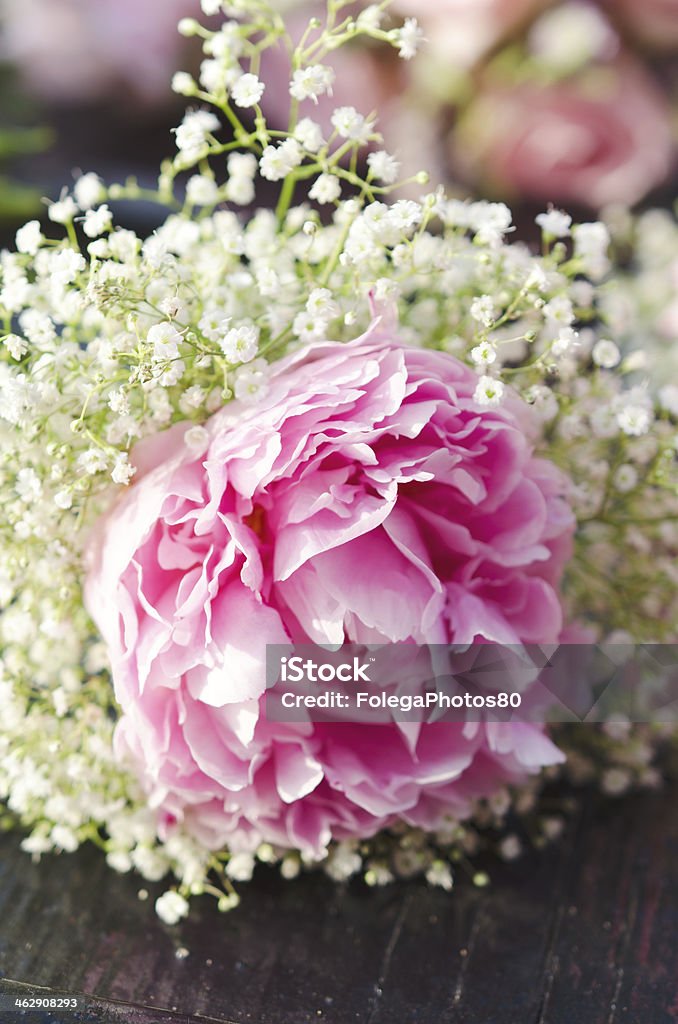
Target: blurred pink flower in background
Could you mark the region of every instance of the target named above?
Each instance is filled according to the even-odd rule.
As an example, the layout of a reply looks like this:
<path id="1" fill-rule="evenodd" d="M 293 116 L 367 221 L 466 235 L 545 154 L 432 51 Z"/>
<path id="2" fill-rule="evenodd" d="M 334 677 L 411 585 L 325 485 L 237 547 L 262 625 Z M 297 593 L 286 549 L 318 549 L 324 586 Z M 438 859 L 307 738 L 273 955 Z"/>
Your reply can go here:
<path id="1" fill-rule="evenodd" d="M 131 92 L 149 101 L 170 99 L 170 80 L 186 41 L 177 34 L 177 23 L 182 16 L 199 14 L 198 0 L 51 0 L 0 0 L 0 53 L 4 59 L 17 63 L 28 86 L 47 99 L 87 101 L 107 94 L 114 95 L 116 87 L 124 86 Z"/>
<path id="2" fill-rule="evenodd" d="M 611 203 L 633 204 L 666 179 L 673 163 L 673 142 L 670 111 L 665 98 L 644 67 L 625 56 L 612 63 L 588 68 L 576 75 L 550 84 L 538 81 L 493 86 L 479 92 L 466 111 L 462 124 L 450 144 L 452 163 L 470 183 L 484 182 L 493 193 L 598 207 Z"/>
<path id="3" fill-rule="evenodd" d="M 140 477 L 99 525 L 92 542 L 86 602 L 109 648 L 117 697 L 124 713 L 116 732 L 117 752 L 131 757 L 166 829 L 177 821 L 213 848 L 248 850 L 266 841 L 319 857 L 331 838 L 366 837 L 399 818 L 429 828 L 469 811 L 469 801 L 563 758 L 539 725 L 477 722 L 427 724 L 414 731 L 397 725 L 282 723 L 267 720 L 264 711 L 266 645 L 309 640 L 315 643 L 456 642 L 551 643 L 561 636 L 560 576 L 571 551 L 573 517 L 566 500 L 569 483 L 553 465 L 533 456 L 533 410 L 508 391 L 499 408 L 476 400 L 476 373 L 447 354 L 402 346 L 377 320 L 365 336 L 350 344 L 318 343 L 272 367 L 268 391 L 255 405 L 229 404 L 200 429 L 182 423 L 141 443 L 136 454 Z"/>

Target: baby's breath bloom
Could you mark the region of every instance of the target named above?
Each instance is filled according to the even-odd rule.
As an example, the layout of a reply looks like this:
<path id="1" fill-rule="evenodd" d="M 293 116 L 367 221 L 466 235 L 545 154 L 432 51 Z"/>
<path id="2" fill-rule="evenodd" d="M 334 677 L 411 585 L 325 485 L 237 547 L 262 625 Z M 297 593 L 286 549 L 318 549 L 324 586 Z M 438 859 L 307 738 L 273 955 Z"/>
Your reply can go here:
<path id="1" fill-rule="evenodd" d="M 424 38 L 424 34 L 415 18 L 406 18 L 402 27 L 392 31 L 392 38 L 398 47 L 400 57 L 406 60 L 412 59 L 417 53 Z"/>
<path id="2" fill-rule="evenodd" d="M 317 104 L 319 97 L 331 92 L 335 76 L 334 70 L 328 66 L 316 64 L 297 70 L 293 74 L 289 89 L 291 96 L 300 101 L 310 99 Z"/>
<path id="3" fill-rule="evenodd" d="M 497 406 L 501 404 L 504 392 L 504 386 L 501 381 L 486 375 L 482 375 L 479 379 L 473 396 L 475 401 L 482 406 Z"/>
<path id="4" fill-rule="evenodd" d="M 179 346 L 183 340 L 181 335 L 171 323 L 166 322 L 154 325 L 148 330 L 147 341 L 153 351 L 153 360 L 164 360 L 175 359 L 179 353 Z"/>
<path id="5" fill-rule="evenodd" d="M 172 78 L 171 85 L 172 90 L 176 93 L 183 96 L 191 96 L 195 94 L 197 87 L 193 76 L 187 72 L 179 71 L 174 74 Z"/>
<path id="6" fill-rule="evenodd" d="M 555 238 L 561 238 L 566 237 L 570 234 L 570 230 L 572 223 L 572 217 L 562 211 L 552 208 L 545 213 L 541 213 L 535 218 L 536 222 L 541 228 L 545 235 Z"/>
<path id="7" fill-rule="evenodd" d="M 89 172 L 80 176 L 75 183 L 73 190 L 75 200 L 80 209 L 84 211 L 90 210 L 99 204 L 104 197 L 105 193 L 103 183 L 98 175 L 93 172 Z"/>
<path id="8" fill-rule="evenodd" d="M 400 168 L 399 162 L 391 155 L 385 151 L 381 150 L 369 154 L 367 158 L 367 163 L 373 176 L 387 185 L 394 183 L 397 179 Z"/>
<path id="9" fill-rule="evenodd" d="M 78 206 L 71 196 L 66 195 L 58 201 L 51 204 L 48 209 L 48 216 L 51 221 L 60 224 L 65 224 L 73 220 L 78 212 Z"/>
<path id="10" fill-rule="evenodd" d="M 608 339 L 602 339 L 597 341 L 593 348 L 592 353 L 593 360 L 596 365 L 606 369 L 611 369 L 618 365 L 621 359 L 621 354 L 617 345 L 612 341 Z"/>
<path id="11" fill-rule="evenodd" d="M 186 159 L 190 160 L 198 158 L 204 151 L 210 134 L 218 130 L 220 126 L 219 120 L 214 113 L 204 110 L 196 110 L 186 114 L 181 124 L 175 131 L 176 145 Z"/>
<path id="12" fill-rule="evenodd" d="M 91 209 L 87 211 L 83 224 L 83 230 L 86 235 L 92 239 L 109 231 L 112 227 L 112 215 L 108 206 L 104 204 L 96 209 Z"/>
<path id="13" fill-rule="evenodd" d="M 180 920 L 188 915 L 189 905 L 186 899 L 179 893 L 174 890 L 168 890 L 159 897 L 155 903 L 155 909 L 158 916 L 165 924 L 172 925 L 177 924 Z"/>
<path id="14" fill-rule="evenodd" d="M 218 202 L 219 194 L 219 190 L 217 185 L 213 178 L 203 174 L 192 176 L 187 183 L 186 190 L 186 196 L 189 203 L 198 206 L 209 206 L 214 205 Z"/>
<path id="15" fill-rule="evenodd" d="M 43 236 L 41 231 L 39 222 L 34 220 L 29 222 L 17 231 L 15 240 L 16 242 L 17 251 L 29 255 L 35 255 L 43 242 Z"/>
<path id="16" fill-rule="evenodd" d="M 228 361 L 232 363 L 244 363 L 249 362 L 256 356 L 259 340 L 259 329 L 252 325 L 241 325 L 236 328 L 229 329 L 221 342 L 221 347 Z"/>
<path id="17" fill-rule="evenodd" d="M 267 389 L 266 361 L 262 359 L 256 359 L 237 370 L 235 374 L 235 397 L 246 403 L 253 403 L 264 394 Z"/>
<path id="18" fill-rule="evenodd" d="M 255 74 L 247 73 L 239 77 L 232 87 L 231 92 L 234 103 L 241 108 L 245 108 L 252 107 L 259 103 L 265 90 L 265 86 Z"/>
<path id="19" fill-rule="evenodd" d="M 311 153 L 316 153 L 321 147 L 323 143 L 322 129 L 318 123 L 309 118 L 304 118 L 299 121 L 294 131 L 294 137 L 301 145 L 306 150 Z"/>
<path id="20" fill-rule="evenodd" d="M 278 146 L 267 146 L 264 150 L 260 162 L 260 172 L 263 177 L 271 181 L 283 180 L 290 172 L 303 161 L 303 152 L 297 140 L 291 137 L 286 139 Z"/>
<path id="21" fill-rule="evenodd" d="M 335 109 L 331 116 L 331 123 L 337 133 L 340 137 L 361 143 L 367 142 L 373 126 L 362 114 L 358 113 L 354 107 L 346 106 Z"/>
<path id="22" fill-rule="evenodd" d="M 309 198 L 321 204 L 326 204 L 334 202 L 338 200 L 341 194 L 341 185 L 339 179 L 334 175 L 327 173 L 323 173 L 314 182 L 309 191 Z"/>

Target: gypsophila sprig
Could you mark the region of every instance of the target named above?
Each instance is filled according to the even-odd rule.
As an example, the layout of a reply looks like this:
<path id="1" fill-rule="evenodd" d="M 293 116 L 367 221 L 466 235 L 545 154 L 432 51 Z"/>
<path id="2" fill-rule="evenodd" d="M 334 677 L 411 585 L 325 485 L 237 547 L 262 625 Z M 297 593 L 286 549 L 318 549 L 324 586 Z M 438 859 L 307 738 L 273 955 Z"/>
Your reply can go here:
<path id="1" fill-rule="evenodd" d="M 278 864 L 284 877 L 293 878 L 308 859 L 268 842 L 235 856 L 180 828 L 162 831 L 136 776 L 114 751 L 113 734 L 118 711 L 104 645 L 83 608 L 86 540 L 101 514 L 137 483 L 135 446 L 177 423 L 185 424 L 182 445 L 198 459 L 210 443 L 207 420 L 234 399 L 252 408 L 268 394 L 271 363 L 311 342 L 351 342 L 375 321 L 397 324 L 400 339 L 411 346 L 447 353 L 471 368 L 473 402 L 488 416 L 517 394 L 533 408 L 539 425 L 536 449 L 568 474 L 578 526 L 562 596 L 570 620 L 584 620 L 600 639 L 621 633 L 637 641 L 677 639 L 678 478 L 676 470 L 678 391 L 675 382 L 647 368 L 651 353 L 639 353 L 640 329 L 622 331 L 606 225 L 572 225 L 570 215 L 551 209 L 538 218 L 544 237 L 540 256 L 511 241 L 511 214 L 505 204 L 449 200 L 441 190 L 415 199 L 401 198 L 398 159 L 379 148 L 378 121 L 372 112 L 341 106 L 333 112 L 327 139 L 314 117 L 318 98 L 331 96 L 334 75 L 326 60 L 336 49 L 363 34 L 411 59 L 422 37 L 414 21 L 393 28 L 384 2 L 345 18 L 338 0 L 293 44 L 279 15 L 260 0 L 221 3 L 203 0 L 203 12 L 227 18 L 217 30 L 186 20 L 180 30 L 201 37 L 205 57 L 199 77 L 176 75 L 174 88 L 192 104 L 175 133 L 176 154 L 163 166 L 156 190 L 141 190 L 135 181 L 107 187 L 95 173 L 84 174 L 47 210 L 56 237 L 47 239 L 35 221 L 18 230 L 15 251 L 0 253 L 0 392 L 1 478 L 5 494 L 0 562 L 0 698 L 0 794 L 11 816 L 30 832 L 23 845 L 34 857 L 93 841 L 103 848 L 111 867 L 169 885 L 155 906 L 168 925 L 185 917 L 191 894 L 211 893 L 224 911 L 238 904 L 233 884 L 251 876 L 256 860 Z M 367 843 L 328 843 L 326 869 L 336 880 L 362 873 L 370 886 L 415 873 L 449 891 L 458 865 L 482 845 L 482 825 L 498 826 L 513 803 L 503 786 L 494 797 L 474 803 L 464 823 L 454 820 L 433 835 L 398 824 Z M 272 46 L 285 48 L 289 59 L 289 122 L 285 131 L 269 129 L 263 111 L 262 53 Z M 607 787 L 650 782 L 654 735 L 644 730 L 635 762 L 621 766 L 618 735 L 596 735 Z M 168 210 L 163 225 L 146 239 L 114 223 L 110 200 L 152 198 Z M 276 212 L 260 209 L 244 220 L 237 210 L 254 202 L 262 178 L 278 188 Z M 646 293 L 651 267 L 646 220 L 641 219 L 637 241 Z M 676 222 L 665 221 L 667 268 L 678 251 Z M 533 807 L 536 779 L 513 802 L 527 813 Z M 547 839 L 559 830 L 551 819 L 538 827 Z M 501 847 L 506 858 L 517 852 L 513 836 Z"/>

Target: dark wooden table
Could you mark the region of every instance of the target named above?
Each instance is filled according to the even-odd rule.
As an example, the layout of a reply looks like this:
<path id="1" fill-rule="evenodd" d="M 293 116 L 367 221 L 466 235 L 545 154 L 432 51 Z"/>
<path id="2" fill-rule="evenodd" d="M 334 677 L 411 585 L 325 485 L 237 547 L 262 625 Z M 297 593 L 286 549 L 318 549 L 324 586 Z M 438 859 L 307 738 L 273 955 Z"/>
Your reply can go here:
<path id="1" fill-rule="evenodd" d="M 591 794 L 581 799 L 564 838 L 549 849 L 495 869 L 491 888 L 480 891 L 462 880 L 451 895 L 412 882 L 372 891 L 358 881 L 340 888 L 318 874 L 287 883 L 265 868 L 244 891 L 240 909 L 220 916 L 208 898 L 197 902 L 191 919 L 172 929 L 156 920 L 151 903 L 162 887 L 149 885 L 150 901 L 138 901 L 139 878 L 115 875 L 95 850 L 44 859 L 38 867 L 19 851 L 16 836 L 0 842 L 0 994 L 30 995 L 36 985 L 51 993 L 86 994 L 86 1009 L 68 1014 L 0 1014 L 1 1021 L 88 1021 L 138 1024 L 213 1021 L 231 1024 L 580 1024 L 669 1024 L 678 1021 L 678 839 L 677 788 L 606 802 Z"/>

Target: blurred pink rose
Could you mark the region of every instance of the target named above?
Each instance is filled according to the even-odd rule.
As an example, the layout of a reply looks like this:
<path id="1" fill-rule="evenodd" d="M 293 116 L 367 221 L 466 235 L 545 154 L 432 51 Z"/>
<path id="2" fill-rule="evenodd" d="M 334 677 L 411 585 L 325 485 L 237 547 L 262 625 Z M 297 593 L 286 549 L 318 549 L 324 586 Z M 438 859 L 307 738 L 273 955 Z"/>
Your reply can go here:
<path id="1" fill-rule="evenodd" d="M 141 475 L 98 527 L 92 542 L 86 602 L 110 650 L 116 694 L 124 713 L 116 731 L 116 751 L 133 758 L 165 832 L 177 821 L 213 848 L 251 849 L 263 840 L 319 857 L 332 837 L 369 836 L 399 817 L 428 829 L 469 810 L 469 801 L 563 758 L 539 726 L 514 723 L 424 723 L 415 734 L 396 725 L 276 723 L 264 717 L 265 645 L 290 641 L 341 642 L 553 642 L 563 627 L 558 584 L 571 547 L 573 517 L 564 498 L 568 483 L 551 464 L 533 456 L 532 411 L 512 393 L 498 409 L 474 402 L 475 373 L 447 354 L 401 346 L 377 321 L 366 335 L 350 344 L 320 342 L 272 367 L 269 390 L 256 406 L 233 403 L 211 417 L 200 452 L 186 444 L 187 423 L 144 441 L 135 453 Z"/>
<path id="2" fill-rule="evenodd" d="M 416 17 L 420 22 L 427 36 L 429 46 L 433 52 L 443 57 L 453 66 L 468 68 L 503 38 L 546 7 L 548 0 L 395 0 L 393 11 L 403 17 Z"/>
<path id="3" fill-rule="evenodd" d="M 30 87 L 49 98 L 85 101 L 103 95 L 121 85 L 145 99 L 170 98 L 169 83 L 186 42 L 176 31 L 180 17 L 199 14 L 199 0 L 27 0 L 0 0 L 1 27 L 0 50 L 3 58 L 18 63 Z"/>
<path id="4" fill-rule="evenodd" d="M 670 115 L 666 101 L 647 71 L 627 57 L 608 65 L 597 67 L 551 85 L 538 82 L 489 89 L 472 102 L 451 144 L 453 165 L 470 181 L 483 180 L 493 191 L 559 203 L 580 203 L 597 209 L 608 203 L 633 204 L 666 179 L 672 167 L 674 154 Z"/>
<path id="5" fill-rule="evenodd" d="M 605 0 L 611 15 L 618 17 L 627 28 L 632 41 L 642 43 L 661 50 L 670 50 L 678 48 L 678 0 Z"/>

